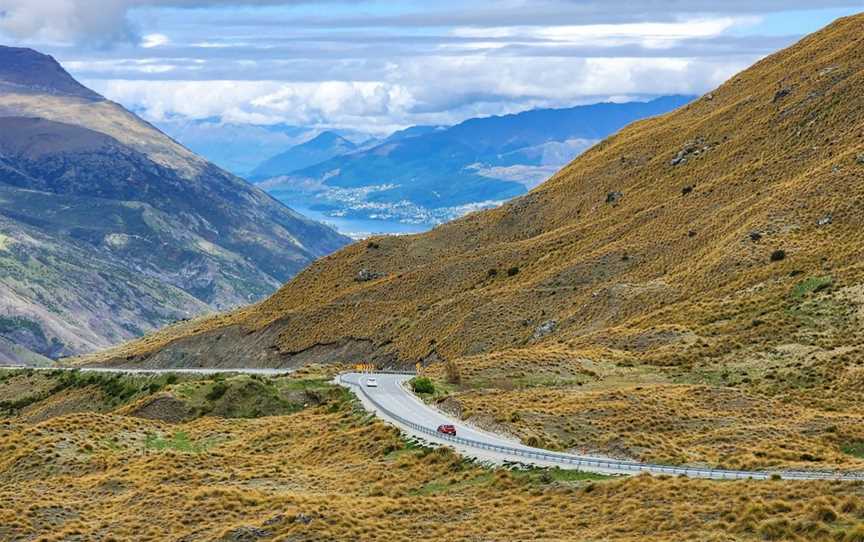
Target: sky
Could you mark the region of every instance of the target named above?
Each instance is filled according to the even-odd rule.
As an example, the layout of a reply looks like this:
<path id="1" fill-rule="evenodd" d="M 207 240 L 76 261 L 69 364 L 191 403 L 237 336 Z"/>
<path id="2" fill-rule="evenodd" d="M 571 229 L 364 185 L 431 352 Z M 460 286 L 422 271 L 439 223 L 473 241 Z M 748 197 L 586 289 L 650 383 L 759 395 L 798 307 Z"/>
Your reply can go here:
<path id="1" fill-rule="evenodd" d="M 864 1 L 691 0 L 401 0 L 0 0 L 0 44 L 31 47 L 55 56 L 79 81 L 153 121 L 195 121 L 205 119 L 240 125 L 288 125 L 353 130 L 378 135 L 416 124 L 452 124 L 470 117 L 509 113 L 539 107 L 563 107 L 608 100 L 621 101 L 667 94 L 699 94 L 707 92 L 741 69 L 841 16 L 864 11 Z"/>

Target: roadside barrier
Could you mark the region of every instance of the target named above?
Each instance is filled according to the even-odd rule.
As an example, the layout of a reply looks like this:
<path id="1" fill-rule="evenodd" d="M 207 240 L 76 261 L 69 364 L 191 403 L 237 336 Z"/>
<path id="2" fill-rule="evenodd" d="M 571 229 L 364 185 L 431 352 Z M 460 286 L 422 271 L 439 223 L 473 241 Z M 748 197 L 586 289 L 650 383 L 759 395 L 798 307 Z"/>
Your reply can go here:
<path id="1" fill-rule="evenodd" d="M 521 458 L 562 465 L 588 472 L 597 472 L 619 474 L 638 474 L 643 472 L 676 476 L 716 479 L 759 479 L 763 480 L 779 478 L 786 480 L 825 480 L 864 481 L 864 472 L 787 471 L 749 471 L 701 468 L 680 467 L 589 457 L 560 453 L 525 447 L 521 448 L 492 444 L 445 434 L 406 419 L 377 402 L 361 384 L 345 380 L 339 374 L 339 382 L 357 390 L 391 421 L 417 432 L 431 436 L 436 439 L 451 442 L 475 449 L 485 450 Z M 413 375 L 413 372 L 378 371 L 370 374 L 396 374 Z"/>

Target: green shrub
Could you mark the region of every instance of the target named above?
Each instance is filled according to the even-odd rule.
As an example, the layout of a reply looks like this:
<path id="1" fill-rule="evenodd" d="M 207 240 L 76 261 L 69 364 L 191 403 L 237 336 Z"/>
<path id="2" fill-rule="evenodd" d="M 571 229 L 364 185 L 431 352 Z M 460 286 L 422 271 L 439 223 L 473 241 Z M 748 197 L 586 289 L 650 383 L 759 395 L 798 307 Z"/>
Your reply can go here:
<path id="1" fill-rule="evenodd" d="M 864 441 L 856 441 L 854 442 L 846 443 L 841 445 L 840 448 L 843 453 L 854 456 L 860 458 L 864 458 Z"/>
<path id="2" fill-rule="evenodd" d="M 812 277 L 805 280 L 795 286 L 792 293 L 792 297 L 797 301 L 803 299 L 807 294 L 816 293 L 831 287 L 833 283 L 833 278 L 830 276 L 824 276 L 822 277 Z"/>
<path id="3" fill-rule="evenodd" d="M 228 389 L 228 385 L 223 382 L 217 382 L 207 394 L 206 399 L 210 401 L 214 401 L 218 400 L 223 397 Z"/>
<path id="4" fill-rule="evenodd" d="M 424 394 L 432 394 L 436 391 L 434 385 L 430 379 L 426 377 L 417 377 L 411 380 L 412 389 L 415 393 Z"/>

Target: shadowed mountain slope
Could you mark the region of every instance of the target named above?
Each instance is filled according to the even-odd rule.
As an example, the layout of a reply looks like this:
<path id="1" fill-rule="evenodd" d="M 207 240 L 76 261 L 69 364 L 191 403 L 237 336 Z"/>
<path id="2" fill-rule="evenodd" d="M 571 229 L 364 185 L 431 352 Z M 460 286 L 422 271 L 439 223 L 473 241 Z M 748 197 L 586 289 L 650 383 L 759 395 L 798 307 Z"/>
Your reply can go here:
<path id="1" fill-rule="evenodd" d="M 242 180 L 204 161 L 128 111 L 79 85 L 52 58 L 28 49 L 0 48 L 0 274 L 2 337 L 39 355 L 52 357 L 81 353 L 123 341 L 176 320 L 215 310 L 223 310 L 261 299 L 316 258 L 343 246 L 348 240 L 327 227 L 304 218 Z"/>

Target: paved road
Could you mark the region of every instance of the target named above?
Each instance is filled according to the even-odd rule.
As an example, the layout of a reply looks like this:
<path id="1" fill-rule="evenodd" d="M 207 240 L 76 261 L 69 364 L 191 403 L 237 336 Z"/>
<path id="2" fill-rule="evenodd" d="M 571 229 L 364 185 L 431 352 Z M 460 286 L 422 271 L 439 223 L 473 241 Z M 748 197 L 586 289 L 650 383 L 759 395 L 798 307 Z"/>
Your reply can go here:
<path id="1" fill-rule="evenodd" d="M 804 471 L 742 471 L 698 468 L 676 467 L 618 460 L 602 457 L 558 453 L 526 446 L 501 436 L 477 429 L 460 420 L 449 417 L 438 410 L 425 404 L 405 387 L 404 383 L 413 376 L 407 375 L 378 373 L 374 374 L 349 373 L 340 376 L 338 380 L 357 394 L 366 408 L 398 427 L 405 433 L 432 443 L 451 446 L 465 456 L 480 460 L 501 463 L 509 462 L 548 467 L 552 466 L 604 474 L 620 474 L 629 475 L 647 472 L 652 474 L 681 475 L 698 478 L 719 479 L 767 479 L 776 474 L 785 479 L 808 480 L 824 479 L 864 480 L 864 473 L 851 473 Z M 440 434 L 435 431 L 439 424 L 453 424 L 458 433 L 455 438 Z M 378 387 L 370 387 L 365 384 L 370 376 L 378 381 Z"/>
<path id="2" fill-rule="evenodd" d="M 413 375 L 376 373 L 372 374 L 349 373 L 338 376 L 338 381 L 353 390 L 367 409 L 400 428 L 404 433 L 431 443 L 450 446 L 465 456 L 496 463 L 519 463 L 537 466 L 575 469 L 587 472 L 630 475 L 645 472 L 653 474 L 680 475 L 699 478 L 720 479 L 767 479 L 776 474 L 785 479 L 808 480 L 826 479 L 864 481 L 864 472 L 786 471 L 742 471 L 668 466 L 617 460 L 603 457 L 559 453 L 526 446 L 505 437 L 478 429 L 462 421 L 448 416 L 436 409 L 425 404 L 406 388 L 405 384 Z M 164 374 L 168 373 L 197 374 L 237 373 L 276 376 L 289 373 L 291 369 L 212 368 L 144 369 L 110 368 L 33 368 L 37 370 L 79 370 L 83 372 L 93 372 L 127 374 Z M 453 424 L 456 428 L 458 436 L 452 437 L 435 432 L 440 424 Z M 368 387 L 367 382 L 370 377 L 377 379 L 378 387 Z M 29 369 L 25 367 L 0 367 L 0 369 Z"/>

